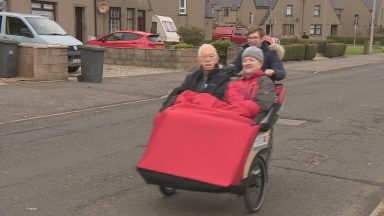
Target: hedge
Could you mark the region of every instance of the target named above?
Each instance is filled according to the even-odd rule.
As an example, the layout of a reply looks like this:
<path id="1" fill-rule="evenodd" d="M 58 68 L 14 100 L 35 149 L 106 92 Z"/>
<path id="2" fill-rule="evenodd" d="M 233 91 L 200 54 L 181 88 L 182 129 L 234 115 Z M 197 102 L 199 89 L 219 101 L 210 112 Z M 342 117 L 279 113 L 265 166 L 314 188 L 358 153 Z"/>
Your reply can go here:
<path id="1" fill-rule="evenodd" d="M 305 54 L 305 45 L 303 44 L 293 44 L 289 45 L 285 45 L 283 46 L 285 50 L 285 54 L 283 60 L 284 61 L 299 61 L 304 60 Z"/>
<path id="2" fill-rule="evenodd" d="M 317 44 L 306 44 L 305 47 L 305 52 L 304 59 L 307 60 L 312 60 L 316 55 L 318 51 L 319 47 L 319 45 Z"/>
<path id="3" fill-rule="evenodd" d="M 324 54 L 326 57 L 331 58 L 339 56 L 343 56 L 345 53 L 347 46 L 347 44 L 343 43 L 328 43 L 326 46 L 325 52 Z"/>

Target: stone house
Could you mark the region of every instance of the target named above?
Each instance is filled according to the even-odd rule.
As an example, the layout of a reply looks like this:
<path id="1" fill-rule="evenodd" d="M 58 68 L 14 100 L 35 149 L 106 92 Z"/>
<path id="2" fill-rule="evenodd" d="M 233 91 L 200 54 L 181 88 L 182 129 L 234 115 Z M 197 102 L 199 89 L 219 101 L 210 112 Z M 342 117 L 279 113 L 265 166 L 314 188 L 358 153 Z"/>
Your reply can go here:
<path id="1" fill-rule="evenodd" d="M 370 32 L 370 27 L 372 12 L 373 0 L 332 0 L 331 2 L 336 13 L 342 25 L 340 31 L 340 35 L 347 35 L 351 36 L 356 34 L 356 36 L 368 36 Z M 384 13 L 383 15 L 384 5 L 383 0 L 376 0 L 375 15 L 374 22 L 375 26 L 383 27 L 384 23 Z M 352 8 L 351 5 L 355 5 Z"/>
<path id="2" fill-rule="evenodd" d="M 273 36 L 279 38 L 300 37 L 303 32 L 313 38 L 325 38 L 330 35 L 339 35 L 340 21 L 337 17 L 330 1 L 328 0 L 279 0 L 274 2 L 269 12 L 261 24 L 271 31 Z"/>

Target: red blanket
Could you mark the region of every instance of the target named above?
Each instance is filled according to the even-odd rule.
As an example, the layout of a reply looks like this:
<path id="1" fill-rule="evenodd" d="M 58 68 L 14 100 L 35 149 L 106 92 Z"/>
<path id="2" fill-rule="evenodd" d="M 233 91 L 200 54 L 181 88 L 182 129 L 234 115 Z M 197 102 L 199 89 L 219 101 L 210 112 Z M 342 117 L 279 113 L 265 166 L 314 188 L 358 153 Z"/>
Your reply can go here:
<path id="1" fill-rule="evenodd" d="M 219 100 L 208 94 L 199 94 L 187 91 L 185 94 L 180 95 L 175 104 L 157 115 L 147 149 L 138 164 L 138 168 L 155 171 L 219 186 L 227 187 L 239 184 L 242 175 L 244 164 L 253 141 L 258 131 L 258 126 L 253 124 L 253 120 L 243 116 L 247 116 L 251 113 L 245 109 L 247 113 L 241 113 L 242 109 Z"/>

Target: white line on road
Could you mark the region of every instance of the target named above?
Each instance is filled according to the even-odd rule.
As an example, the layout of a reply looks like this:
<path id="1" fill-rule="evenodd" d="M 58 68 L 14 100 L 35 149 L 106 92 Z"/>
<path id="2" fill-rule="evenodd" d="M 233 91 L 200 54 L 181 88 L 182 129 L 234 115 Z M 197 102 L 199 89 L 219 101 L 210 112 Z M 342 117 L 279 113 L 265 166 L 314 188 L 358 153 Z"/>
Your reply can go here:
<path id="1" fill-rule="evenodd" d="M 13 120 L 6 122 L 0 122 L 0 125 L 2 125 L 14 123 L 27 121 L 41 119 L 45 118 L 52 117 L 67 115 L 71 114 L 84 112 L 96 110 L 103 109 L 120 106 L 127 105 L 129 105 L 141 103 L 153 101 L 165 98 L 167 96 L 161 96 L 161 97 L 149 99 L 140 100 L 128 102 L 120 103 L 111 105 L 107 105 L 91 108 L 84 109 L 66 112 L 51 114 L 39 116 L 32 117 L 21 119 Z"/>

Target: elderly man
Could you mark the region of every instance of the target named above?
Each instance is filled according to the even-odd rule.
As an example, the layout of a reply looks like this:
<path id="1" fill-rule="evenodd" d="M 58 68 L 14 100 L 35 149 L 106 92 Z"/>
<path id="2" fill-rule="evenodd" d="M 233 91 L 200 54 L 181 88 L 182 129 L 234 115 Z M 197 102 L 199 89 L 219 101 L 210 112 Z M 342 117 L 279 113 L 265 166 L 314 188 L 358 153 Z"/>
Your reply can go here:
<path id="1" fill-rule="evenodd" d="M 184 81 L 181 86 L 176 88 L 170 93 L 168 97 L 164 102 L 161 111 L 173 104 L 175 97 L 186 90 L 189 90 L 201 93 L 208 93 L 220 99 L 223 99 L 224 95 L 227 85 L 230 80 L 230 77 L 220 70 L 218 65 L 219 57 L 216 50 L 212 45 L 208 44 L 204 44 L 199 47 L 198 53 L 198 60 L 200 65 L 201 65 L 199 69 L 187 75 Z"/>

